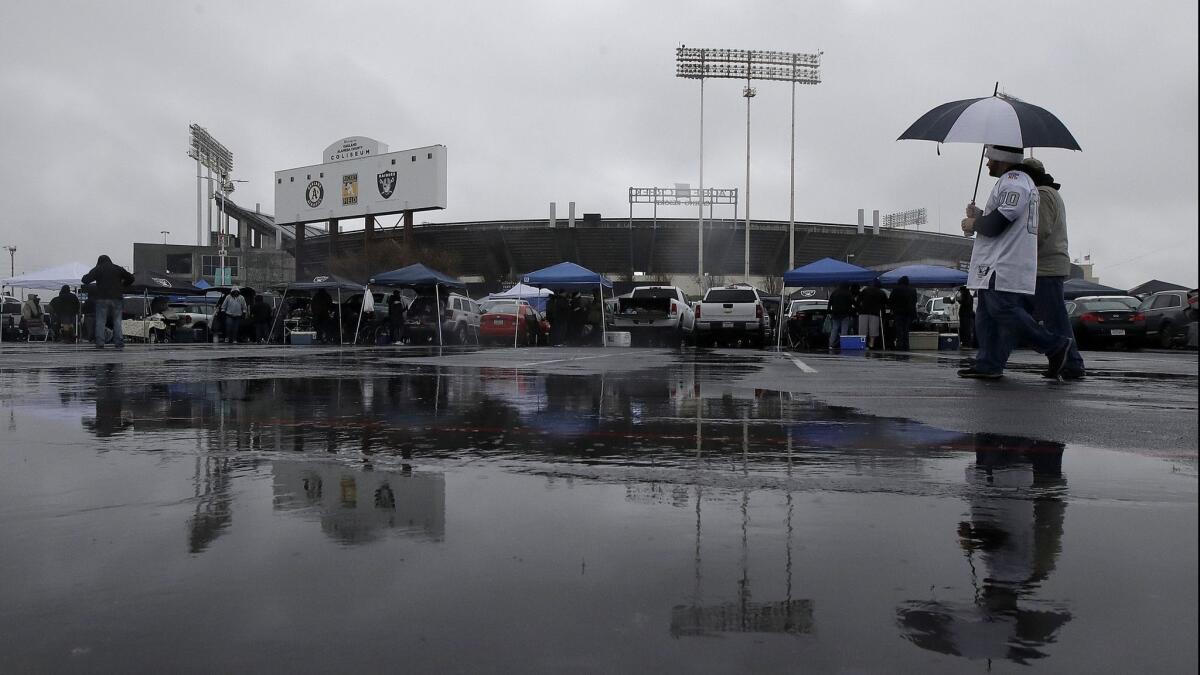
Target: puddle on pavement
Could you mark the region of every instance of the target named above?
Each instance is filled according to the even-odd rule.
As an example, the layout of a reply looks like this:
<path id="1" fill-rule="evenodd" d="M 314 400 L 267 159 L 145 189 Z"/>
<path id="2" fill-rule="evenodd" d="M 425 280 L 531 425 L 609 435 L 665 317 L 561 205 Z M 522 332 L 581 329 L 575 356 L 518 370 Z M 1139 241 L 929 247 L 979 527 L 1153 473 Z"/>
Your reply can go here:
<path id="1" fill-rule="evenodd" d="M 806 397 L 737 386 L 760 362 L 696 356 L 651 371 L 613 375 L 558 375 L 503 369 L 395 365 L 389 375 L 361 376 L 312 364 L 256 369 L 236 362 L 137 367 L 125 364 L 2 374 L 0 481 L 0 575 L 17 581 L 0 588 L 0 627 L 7 670 L 101 670 L 169 665 L 178 670 L 333 667 L 549 671 L 687 671 L 870 670 L 960 672 L 964 666 L 1089 671 L 1126 666 L 1176 671 L 1196 662 L 1196 465 L 1008 436 L 958 433 L 823 405 Z"/>

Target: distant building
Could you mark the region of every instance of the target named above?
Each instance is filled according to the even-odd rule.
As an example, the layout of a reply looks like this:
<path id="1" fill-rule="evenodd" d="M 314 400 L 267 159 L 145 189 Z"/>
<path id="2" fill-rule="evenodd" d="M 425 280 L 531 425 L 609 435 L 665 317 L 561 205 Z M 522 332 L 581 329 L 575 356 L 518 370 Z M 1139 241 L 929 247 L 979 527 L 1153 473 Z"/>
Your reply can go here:
<path id="1" fill-rule="evenodd" d="M 1080 278 L 1093 283 L 1100 283 L 1099 277 L 1094 274 L 1094 265 L 1089 254 L 1080 259 L 1073 261 L 1073 266 L 1078 268 L 1082 276 L 1078 277 L 1072 276 L 1074 278 Z"/>

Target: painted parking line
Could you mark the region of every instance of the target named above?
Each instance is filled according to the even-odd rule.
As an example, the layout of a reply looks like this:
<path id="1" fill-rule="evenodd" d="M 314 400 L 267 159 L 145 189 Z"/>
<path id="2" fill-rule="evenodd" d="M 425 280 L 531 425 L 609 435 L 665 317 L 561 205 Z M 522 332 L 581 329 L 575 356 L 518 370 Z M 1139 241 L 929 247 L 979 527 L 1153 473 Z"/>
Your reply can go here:
<path id="1" fill-rule="evenodd" d="M 795 366 L 805 373 L 816 373 L 817 370 L 809 366 L 802 361 L 792 356 L 787 357 L 792 361 Z"/>
<path id="2" fill-rule="evenodd" d="M 618 355 L 618 353 L 611 354 L 606 354 L 591 356 L 566 358 L 542 361 L 538 361 L 519 364 L 515 367 L 528 367 L 548 364 L 568 362 L 604 358 Z"/>

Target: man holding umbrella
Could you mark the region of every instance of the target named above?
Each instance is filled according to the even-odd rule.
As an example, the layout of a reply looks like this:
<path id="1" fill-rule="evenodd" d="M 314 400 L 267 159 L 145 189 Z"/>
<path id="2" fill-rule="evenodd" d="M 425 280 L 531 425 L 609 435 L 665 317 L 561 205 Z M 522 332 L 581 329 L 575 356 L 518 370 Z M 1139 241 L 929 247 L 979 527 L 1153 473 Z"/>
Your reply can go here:
<path id="1" fill-rule="evenodd" d="M 976 314 L 976 328 L 979 351 L 974 365 L 957 372 L 964 378 L 995 379 L 1002 377 L 1009 353 L 1018 342 L 1029 344 L 1050 359 L 1048 373 L 1056 377 L 1065 365 L 1074 339 L 1052 333 L 1036 322 L 1026 309 L 1025 296 L 1033 296 L 1036 290 L 1038 217 L 1039 195 L 1028 168 L 1022 165 L 1023 150 L 1015 147 L 989 145 L 985 149 L 989 174 L 998 179 L 982 212 L 972 202 L 967 208 L 967 216 L 961 224 L 965 235 L 976 234 L 972 255 L 967 286 L 978 291 L 979 305 Z"/>

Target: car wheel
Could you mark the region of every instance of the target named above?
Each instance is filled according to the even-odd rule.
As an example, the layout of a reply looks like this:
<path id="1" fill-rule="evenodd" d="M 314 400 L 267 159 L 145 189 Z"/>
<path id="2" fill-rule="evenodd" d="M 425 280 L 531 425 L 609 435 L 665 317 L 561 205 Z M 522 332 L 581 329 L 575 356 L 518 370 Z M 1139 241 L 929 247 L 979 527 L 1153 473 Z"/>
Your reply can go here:
<path id="1" fill-rule="evenodd" d="M 1173 331 L 1170 322 L 1164 322 L 1160 325 L 1159 334 L 1158 332 L 1159 345 L 1164 349 L 1169 349 L 1172 347 L 1173 337 Z"/>

